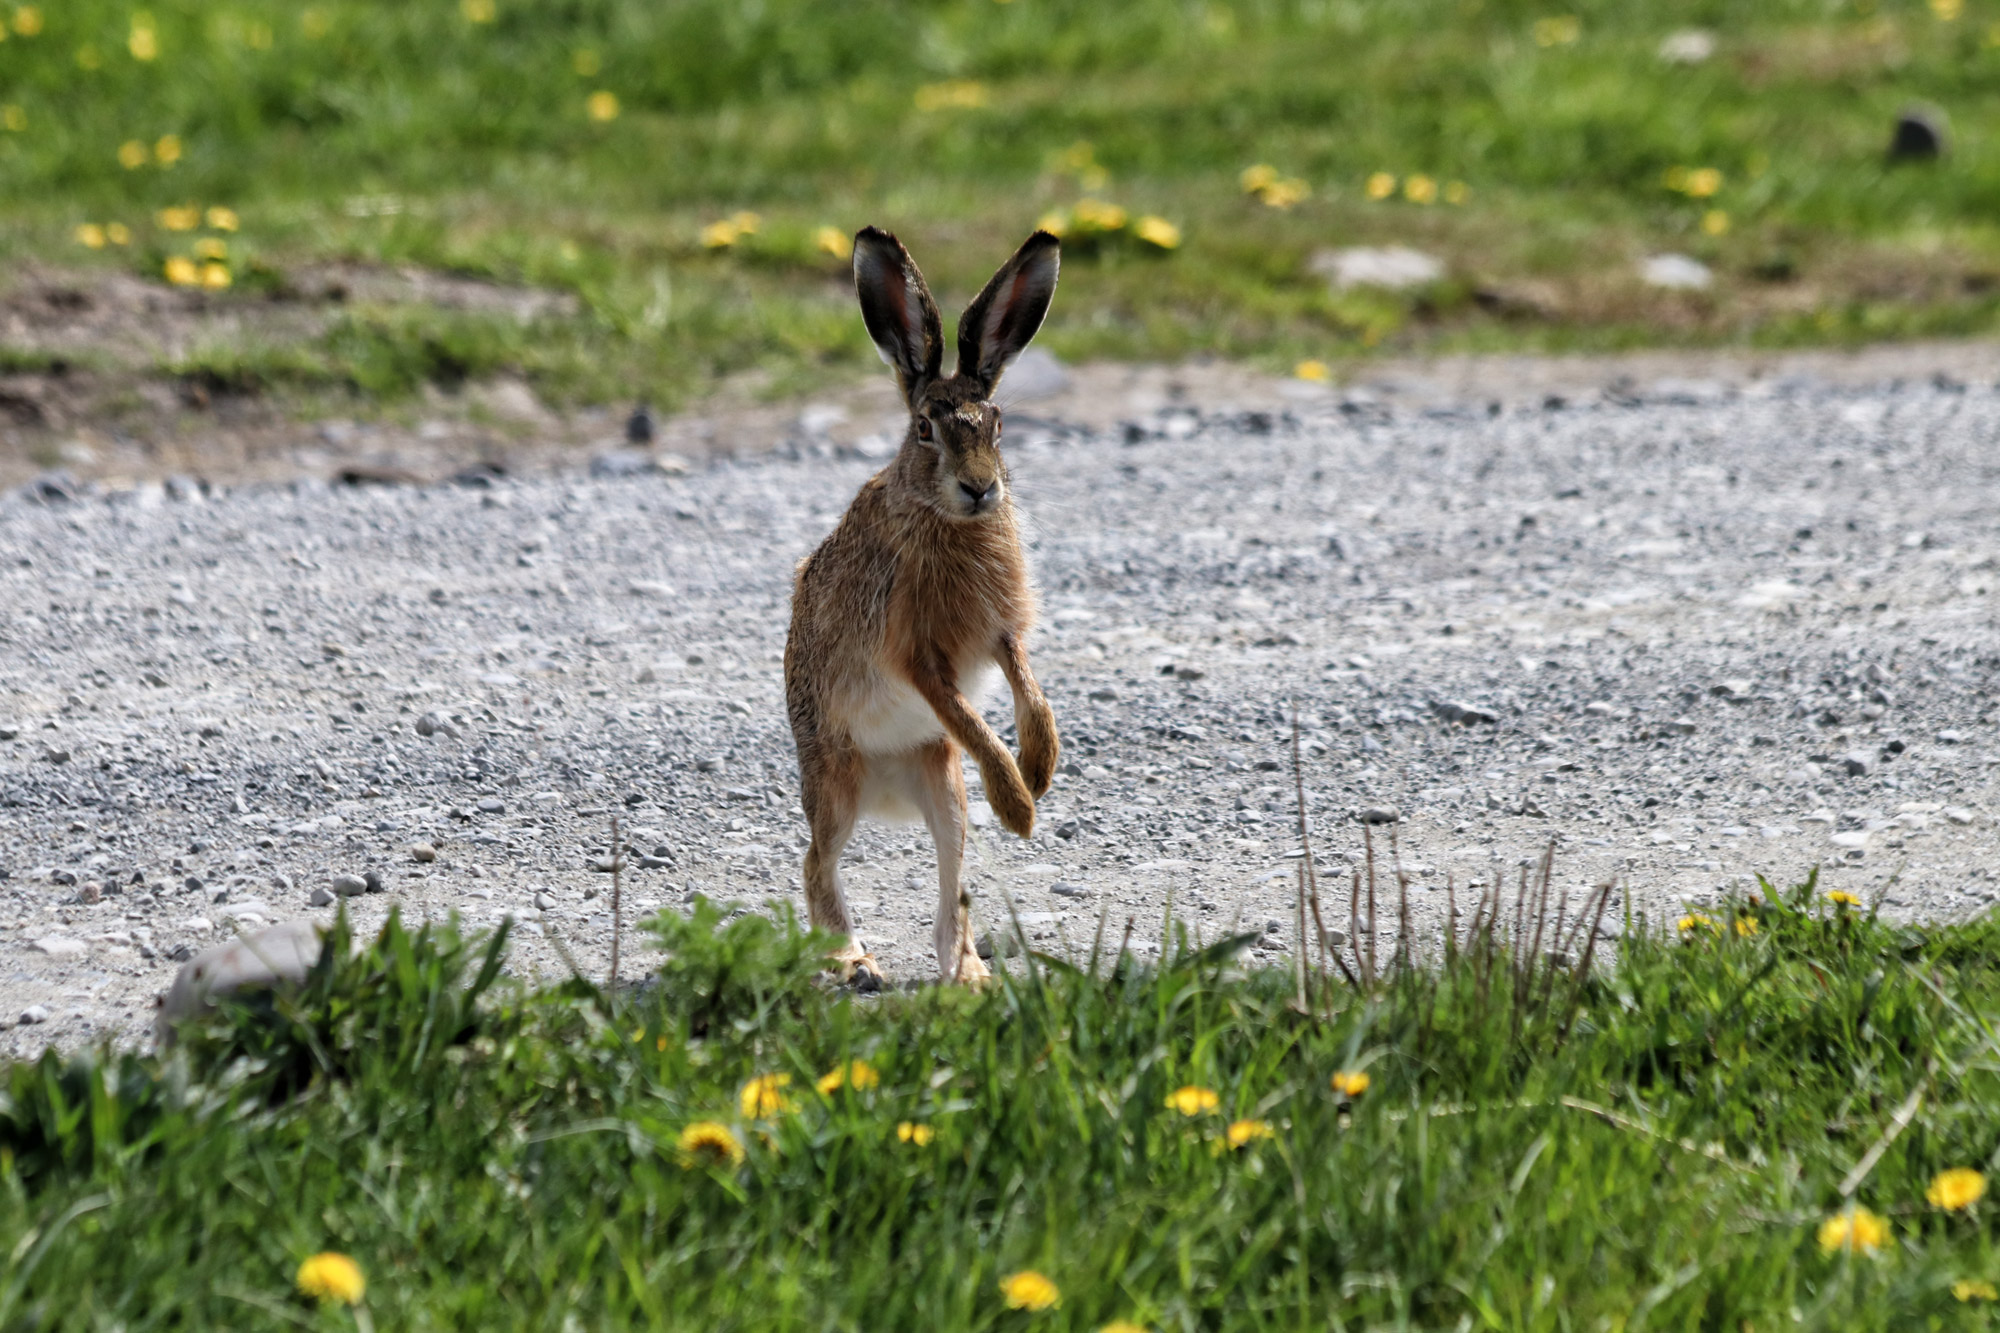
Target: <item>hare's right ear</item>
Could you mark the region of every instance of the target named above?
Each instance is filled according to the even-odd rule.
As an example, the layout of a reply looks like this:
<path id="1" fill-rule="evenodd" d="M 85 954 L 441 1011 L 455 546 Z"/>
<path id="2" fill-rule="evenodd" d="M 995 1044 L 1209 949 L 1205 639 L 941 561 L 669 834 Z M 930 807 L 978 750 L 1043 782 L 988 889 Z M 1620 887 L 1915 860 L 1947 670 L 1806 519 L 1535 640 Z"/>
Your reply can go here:
<path id="1" fill-rule="evenodd" d="M 916 264 L 894 236 L 870 225 L 857 234 L 853 249 L 854 281 L 865 324 L 883 360 L 894 369 L 906 399 L 914 405 L 925 386 L 939 377 L 942 352 L 941 322 L 937 307 Z"/>

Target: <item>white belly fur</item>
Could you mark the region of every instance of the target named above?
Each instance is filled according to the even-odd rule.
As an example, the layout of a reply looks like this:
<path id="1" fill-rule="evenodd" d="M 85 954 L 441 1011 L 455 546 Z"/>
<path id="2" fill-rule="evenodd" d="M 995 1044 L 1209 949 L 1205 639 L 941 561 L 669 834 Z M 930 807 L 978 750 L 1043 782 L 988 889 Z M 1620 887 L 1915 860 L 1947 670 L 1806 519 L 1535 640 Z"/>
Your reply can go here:
<path id="1" fill-rule="evenodd" d="M 870 690 L 849 714 L 849 733 L 862 755 L 886 760 L 911 752 L 942 737 L 946 733 L 933 708 L 909 684 L 885 674 L 878 674 Z M 914 778 L 903 765 L 891 762 L 870 764 L 861 799 L 864 811 L 889 819 L 912 820 L 921 818 L 914 792 L 904 790 Z M 968 665 L 958 673 L 960 691 L 977 710 L 992 682 L 995 664 L 988 660 Z"/>

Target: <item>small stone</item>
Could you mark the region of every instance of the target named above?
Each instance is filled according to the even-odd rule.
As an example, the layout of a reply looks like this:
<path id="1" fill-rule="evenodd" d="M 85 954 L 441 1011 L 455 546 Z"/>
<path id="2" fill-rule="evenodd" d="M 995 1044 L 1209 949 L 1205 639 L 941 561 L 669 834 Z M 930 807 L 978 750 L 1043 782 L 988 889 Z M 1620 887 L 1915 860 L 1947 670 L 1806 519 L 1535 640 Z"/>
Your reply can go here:
<path id="1" fill-rule="evenodd" d="M 1675 734 L 1684 735 L 1693 735 L 1697 730 L 1697 724 L 1690 718 L 1682 717 L 1672 720 L 1668 725 L 1668 729 Z"/>
<path id="2" fill-rule="evenodd" d="M 976 951 L 981 959 L 991 959 L 997 955 L 1005 957 L 1018 956 L 1022 951 L 1022 943 L 1018 936 L 1010 932 L 997 932 L 990 930 L 981 934 L 976 941 Z"/>
<path id="3" fill-rule="evenodd" d="M 185 961 L 194 956 L 196 951 L 193 943 L 185 941 L 174 946 L 168 953 L 168 958 L 173 961 Z"/>
<path id="4" fill-rule="evenodd" d="M 506 808 L 503 801 L 495 797 L 484 797 L 477 802 L 477 808 L 480 812 L 490 814 L 499 814 L 504 813 Z"/>
<path id="5" fill-rule="evenodd" d="M 336 900 L 336 895 L 326 887 L 322 886 L 314 889 L 309 898 L 309 906 L 316 908 L 323 907 L 333 904 Z"/>
<path id="6" fill-rule="evenodd" d="M 1948 821 L 1955 825 L 1967 826 L 1975 822 L 1975 814 L 1971 809 L 1964 807 L 1949 807 L 1943 812 Z"/>
<path id="7" fill-rule="evenodd" d="M 1402 818 L 1399 808 L 1392 805 L 1377 805 L 1362 808 L 1357 814 L 1358 822 L 1370 825 L 1379 825 L 1394 824 Z"/>
<path id="8" fill-rule="evenodd" d="M 19 1025 L 24 1026 L 37 1025 L 47 1022 L 51 1016 L 51 1012 L 46 1006 L 39 1004 L 31 1005 L 20 1014 L 18 1021 Z"/>
<path id="9" fill-rule="evenodd" d="M 419 863 L 431 863 L 437 859 L 437 851 L 433 846 L 427 843 L 416 843 L 409 849 L 412 859 Z"/>
<path id="10" fill-rule="evenodd" d="M 667 868 L 673 864 L 670 858 L 658 855 L 642 855 L 637 862 L 640 869 L 658 869 Z"/>
<path id="11" fill-rule="evenodd" d="M 63 958 L 80 956 L 88 951 L 88 945 L 82 941 L 63 936 L 47 936 L 33 942 L 32 948 L 48 956 Z"/>
<path id="12" fill-rule="evenodd" d="M 1487 709 L 1474 705 L 1458 702 L 1433 700 L 1430 705 L 1433 712 L 1447 721 L 1471 725 L 1497 723 L 1497 714 Z"/>
<path id="13" fill-rule="evenodd" d="M 588 864 L 592 871 L 600 873 L 611 873 L 625 868 L 626 863 L 623 858 L 606 855 L 591 858 Z"/>
<path id="14" fill-rule="evenodd" d="M 1668 290 L 1704 290 L 1713 283 L 1713 275 L 1708 266 L 1686 255 L 1669 253 L 1650 256 L 1643 261 L 1640 267 L 1640 277 L 1647 285 Z"/>
<path id="15" fill-rule="evenodd" d="M 1183 682 L 1192 682 L 1204 679 L 1206 673 L 1202 668 L 1185 664 L 1174 666 L 1172 673 L 1175 678 Z"/>
<path id="16" fill-rule="evenodd" d="M 545 891 L 537 891 L 533 898 L 533 904 L 537 909 L 545 912 L 553 909 L 557 904 L 556 900 Z"/>
<path id="17" fill-rule="evenodd" d="M 1323 932 L 1323 937 L 1328 948 L 1338 949 L 1346 945 L 1348 936 L 1342 931 L 1337 929 L 1329 928 Z"/>
<path id="18" fill-rule="evenodd" d="M 1868 775 L 1874 764 L 1872 757 L 1862 752 L 1857 751 L 1841 756 L 1840 761 L 1844 771 L 1848 776 L 1859 777 Z"/>
<path id="19" fill-rule="evenodd" d="M 78 882 L 78 877 L 74 872 L 64 869 L 58 869 L 51 872 L 50 877 L 51 882 L 60 886 L 75 886 Z"/>
<path id="20" fill-rule="evenodd" d="M 449 737 L 456 737 L 458 733 L 449 720 L 437 711 L 430 711 L 422 715 L 414 726 L 419 736 L 428 737 L 441 733 Z"/>
<path id="21" fill-rule="evenodd" d="M 87 905 L 94 905 L 102 901 L 103 895 L 103 886 L 95 881 L 87 881 L 79 887 L 77 895 L 77 902 Z"/>
<path id="22" fill-rule="evenodd" d="M 1963 734 L 1957 730 L 1945 729 L 1936 733 L 1936 739 L 1939 744 L 1954 745 L 1962 743 L 1964 739 Z"/>
<path id="23" fill-rule="evenodd" d="M 1076 898 L 1086 897 L 1090 896 L 1092 891 L 1086 886 L 1072 883 L 1058 881 L 1051 885 L 1051 893 L 1061 896 Z"/>
<path id="24" fill-rule="evenodd" d="M 366 893 L 368 887 L 366 881 L 362 876 L 349 873 L 344 873 L 333 876 L 330 889 L 340 897 L 358 896 Z"/>
<path id="25" fill-rule="evenodd" d="M 181 968 L 161 1004 L 155 1025 L 155 1039 L 163 1048 L 173 1042 L 175 1025 L 197 1015 L 220 997 L 244 991 L 300 984 L 320 957 L 322 943 L 317 924 L 303 919 L 264 928 L 253 935 L 221 944 L 194 957 Z"/>
<path id="26" fill-rule="evenodd" d="M 379 870 L 371 869 L 363 873 L 363 880 L 366 892 L 372 894 L 378 894 L 386 891 L 386 885 Z"/>
<path id="27" fill-rule="evenodd" d="M 1206 733 L 1201 728 L 1187 725 L 1174 725 L 1169 728 L 1168 734 L 1170 739 L 1199 742 L 1207 740 Z"/>
<path id="28" fill-rule="evenodd" d="M 68 749 L 50 748 L 44 751 L 43 759 L 50 764 L 59 765 L 68 763 L 72 757 L 71 753 Z"/>
<path id="29" fill-rule="evenodd" d="M 1092 701 L 1103 702 L 1116 702 L 1119 697 L 1117 690 L 1113 687 L 1107 685 L 1098 687 L 1090 691 L 1088 696 Z"/>

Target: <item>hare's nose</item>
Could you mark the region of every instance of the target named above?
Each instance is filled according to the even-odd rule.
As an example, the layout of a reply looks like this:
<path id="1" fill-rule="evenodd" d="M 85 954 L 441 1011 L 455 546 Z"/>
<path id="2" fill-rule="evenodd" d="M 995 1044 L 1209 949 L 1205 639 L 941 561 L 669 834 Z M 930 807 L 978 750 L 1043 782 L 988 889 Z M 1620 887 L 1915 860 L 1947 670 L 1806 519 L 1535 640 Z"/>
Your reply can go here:
<path id="1" fill-rule="evenodd" d="M 965 497 L 969 507 L 976 511 L 993 499 L 998 487 L 997 481 L 987 482 L 971 482 L 961 479 L 958 483 L 960 491 Z"/>

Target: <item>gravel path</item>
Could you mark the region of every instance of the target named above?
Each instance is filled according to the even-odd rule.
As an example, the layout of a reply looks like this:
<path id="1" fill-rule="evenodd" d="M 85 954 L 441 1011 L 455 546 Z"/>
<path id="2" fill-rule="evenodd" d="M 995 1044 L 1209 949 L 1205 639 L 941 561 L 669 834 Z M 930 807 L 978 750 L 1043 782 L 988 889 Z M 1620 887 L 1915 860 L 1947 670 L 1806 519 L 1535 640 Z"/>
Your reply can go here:
<path id="1" fill-rule="evenodd" d="M 1556 841 L 1556 886 L 1572 894 L 1614 876 L 1642 910 L 1671 913 L 1760 873 L 1789 882 L 1819 864 L 1831 883 L 1926 918 L 1962 916 L 1991 902 L 1996 703 L 2000 391 L 1949 385 L 1867 391 L 1783 383 L 1500 409 L 1412 412 L 1336 395 L 1223 417 L 1165 408 L 1107 432 L 1015 416 L 1008 446 L 1046 600 L 1035 660 L 1064 732 L 1065 764 L 1030 843 L 1008 837 L 978 808 L 968 868 L 987 927 L 1013 896 L 1032 935 L 1087 943 L 1100 914 L 1154 948 L 1168 899 L 1211 935 L 1238 921 L 1289 947 L 1292 883 L 1288 700 L 1303 714 L 1308 794 L 1321 858 L 1339 880 L 1361 851 L 1358 811 L 1390 806 L 1420 930 L 1435 939 L 1446 893 L 1505 876 Z M 365 927 L 387 913 L 523 923 L 517 968 L 560 976 L 560 945 L 591 969 L 607 957 L 611 812 L 635 843 L 627 909 L 647 912 L 701 894 L 748 901 L 795 896 L 804 831 L 779 676 L 790 572 L 878 463 L 798 441 L 772 454 L 695 468 L 420 487 L 257 486 L 204 496 L 188 487 L 0 502 L 0 1028 L 0 1054 L 143 1034 L 177 957 L 238 927 L 313 913 L 340 874 L 376 879 L 351 905 Z M 932 853 L 915 829 L 864 825 L 845 874 L 864 930 L 894 980 L 931 976 Z"/>

